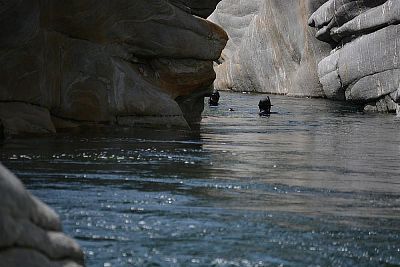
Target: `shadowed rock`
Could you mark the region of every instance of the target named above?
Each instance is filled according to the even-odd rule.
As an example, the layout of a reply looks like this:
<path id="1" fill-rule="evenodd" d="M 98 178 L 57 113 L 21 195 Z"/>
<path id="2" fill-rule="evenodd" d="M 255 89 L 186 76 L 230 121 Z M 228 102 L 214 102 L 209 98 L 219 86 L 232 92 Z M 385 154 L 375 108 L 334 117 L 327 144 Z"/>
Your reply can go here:
<path id="1" fill-rule="evenodd" d="M 141 124 L 145 116 L 147 124 L 157 124 L 162 121 L 161 117 L 168 117 L 168 124 L 186 126 L 190 123 L 199 121 L 202 107 L 196 103 L 202 103 L 205 94 L 209 93 L 215 76 L 212 61 L 218 59 L 227 39 L 226 32 L 211 22 L 191 14 L 206 16 L 218 1 L 211 1 L 123 0 L 106 0 L 101 2 L 93 0 L 48 0 L 44 1 L 12 0 L 4 2 L 0 8 L 0 27 L 7 30 L 0 32 L 0 102 L 14 103 L 18 102 L 48 110 L 52 117 L 78 123 L 99 123 L 116 124 L 123 117 L 130 117 L 131 124 Z M 181 102 L 175 99 L 190 98 L 193 106 L 180 107 Z M 34 130 L 22 127 L 12 130 L 16 132 L 29 132 Z M 186 12 L 182 6 L 190 8 L 191 12 Z"/>

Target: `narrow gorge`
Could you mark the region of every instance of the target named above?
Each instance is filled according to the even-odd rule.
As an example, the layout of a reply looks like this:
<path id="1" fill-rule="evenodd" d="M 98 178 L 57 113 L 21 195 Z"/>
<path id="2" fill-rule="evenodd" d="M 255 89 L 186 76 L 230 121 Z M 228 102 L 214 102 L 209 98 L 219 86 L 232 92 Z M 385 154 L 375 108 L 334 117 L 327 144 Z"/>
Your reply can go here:
<path id="1" fill-rule="evenodd" d="M 245 1 L 223 0 L 209 19 L 225 28 L 230 38 L 216 68 L 217 76 L 215 87 L 221 90 L 245 91 L 271 93 L 299 96 L 325 97 L 336 100 L 346 100 L 364 106 L 366 111 L 394 112 L 398 109 L 400 80 L 399 65 L 400 43 L 399 27 L 400 13 L 400 2 L 396 0 L 313 0 L 263 1 L 259 0 Z"/>
<path id="2" fill-rule="evenodd" d="M 0 267 L 165 266 L 393 266 L 400 265 L 400 165 L 400 124 L 391 113 L 400 115 L 400 0 L 0 0 Z M 268 97 L 268 112 L 260 113 L 258 103 L 263 96 L 270 93 L 273 107 Z M 218 89 L 218 98 L 212 107 L 204 105 L 204 99 Z"/>

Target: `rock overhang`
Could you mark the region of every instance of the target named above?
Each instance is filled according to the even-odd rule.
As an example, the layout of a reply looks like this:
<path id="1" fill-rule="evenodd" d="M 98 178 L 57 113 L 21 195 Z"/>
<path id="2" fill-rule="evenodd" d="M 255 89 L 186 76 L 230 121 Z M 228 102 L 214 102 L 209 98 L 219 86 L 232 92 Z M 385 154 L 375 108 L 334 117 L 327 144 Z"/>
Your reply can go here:
<path id="1" fill-rule="evenodd" d="M 0 24 L 11 30 L 0 33 L 0 61 L 9 63 L 1 65 L 0 84 L 0 105 L 13 102 L 25 105 L 25 109 L 34 108 L 46 109 L 56 119 L 76 122 L 117 123 L 119 117 L 133 116 L 131 122 L 137 117 L 147 117 L 150 125 L 153 117 L 184 118 L 176 120 L 177 124 L 187 125 L 185 118 L 199 121 L 202 109 L 201 105 L 193 105 L 194 109 L 185 104 L 184 110 L 176 99 L 189 98 L 196 102 L 203 102 L 203 96 L 210 91 L 215 75 L 212 62 L 218 58 L 227 41 L 227 36 L 223 29 L 199 16 L 206 17 L 219 1 L 186 1 L 146 0 L 133 1 L 123 0 L 98 2 L 93 0 L 53 1 L 7 1 L 5 6 L 0 11 L 2 18 Z M 30 124 L 30 119 L 23 115 L 19 127 Z M 48 129 L 53 129 L 52 121 L 47 121 Z M 191 12 L 186 12 L 182 6 L 189 8 Z M 28 132 L 36 130 L 29 126 Z M 24 21 L 17 18 L 29 18 Z M 138 124 L 144 120 L 137 119 Z"/>

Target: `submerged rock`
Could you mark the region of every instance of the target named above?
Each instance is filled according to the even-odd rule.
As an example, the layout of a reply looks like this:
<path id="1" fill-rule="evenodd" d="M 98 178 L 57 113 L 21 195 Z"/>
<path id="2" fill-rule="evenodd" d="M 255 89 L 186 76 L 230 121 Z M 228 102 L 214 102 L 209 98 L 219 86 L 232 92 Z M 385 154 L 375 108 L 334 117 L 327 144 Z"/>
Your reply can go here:
<path id="1" fill-rule="evenodd" d="M 328 42 L 335 47 L 331 54 L 319 63 L 319 76 L 327 97 L 358 102 L 366 105 L 365 111 L 395 112 L 399 103 L 400 75 L 400 2 L 396 0 L 329 0 L 316 11 L 309 19 L 309 24 L 318 29 L 316 37 L 321 40 Z"/>
<path id="2" fill-rule="evenodd" d="M 84 266 L 84 260 L 83 253 L 76 242 L 62 233 L 60 221 L 58 215 L 51 209 L 39 200 L 26 191 L 21 182 L 9 171 L 0 164 L 0 198 L 1 202 L 0 211 L 0 267 L 41 266 L 39 267 L 54 266 Z"/>
<path id="3" fill-rule="evenodd" d="M 143 117 L 151 125 L 153 117 L 158 122 L 162 116 L 177 117 L 176 124 L 184 124 L 200 121 L 201 105 L 204 95 L 210 92 L 215 75 L 212 62 L 218 58 L 227 41 L 227 35 L 221 28 L 197 15 L 205 17 L 211 13 L 218 1 L 172 0 L 108 0 L 99 2 L 94 0 L 49 0 L 43 1 L 9 0 L 2 3 L 0 10 L 0 40 L 0 102 L 11 106 L 23 103 L 47 110 L 52 117 L 82 123 L 118 123 L 120 117 Z M 17 128 L 24 132 L 37 128 L 43 129 L 43 126 L 30 125 L 29 129 Z M 182 98 L 191 98 L 190 106 L 186 101 L 182 108 Z M 27 123 L 32 124 L 43 119 L 39 116 Z M 7 116 L 0 113 L 0 118 Z"/>

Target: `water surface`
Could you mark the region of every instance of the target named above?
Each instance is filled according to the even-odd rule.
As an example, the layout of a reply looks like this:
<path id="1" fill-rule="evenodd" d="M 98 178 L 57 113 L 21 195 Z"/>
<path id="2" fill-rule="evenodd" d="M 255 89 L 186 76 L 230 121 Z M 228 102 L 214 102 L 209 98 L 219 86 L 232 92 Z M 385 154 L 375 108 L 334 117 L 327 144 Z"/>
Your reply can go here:
<path id="1" fill-rule="evenodd" d="M 14 139 L 0 146 L 0 160 L 21 178 L 30 191 L 52 207 L 60 214 L 66 232 L 78 240 L 85 252 L 88 266 L 399 266 L 400 262 L 400 125 L 392 115 L 361 113 L 351 106 L 326 100 L 302 99 L 275 96 L 271 97 L 276 113 L 267 118 L 258 117 L 257 104 L 262 95 L 222 93 L 219 108 L 206 108 L 200 130 L 191 132 L 165 129 L 103 129 L 58 135 L 53 137 Z"/>

